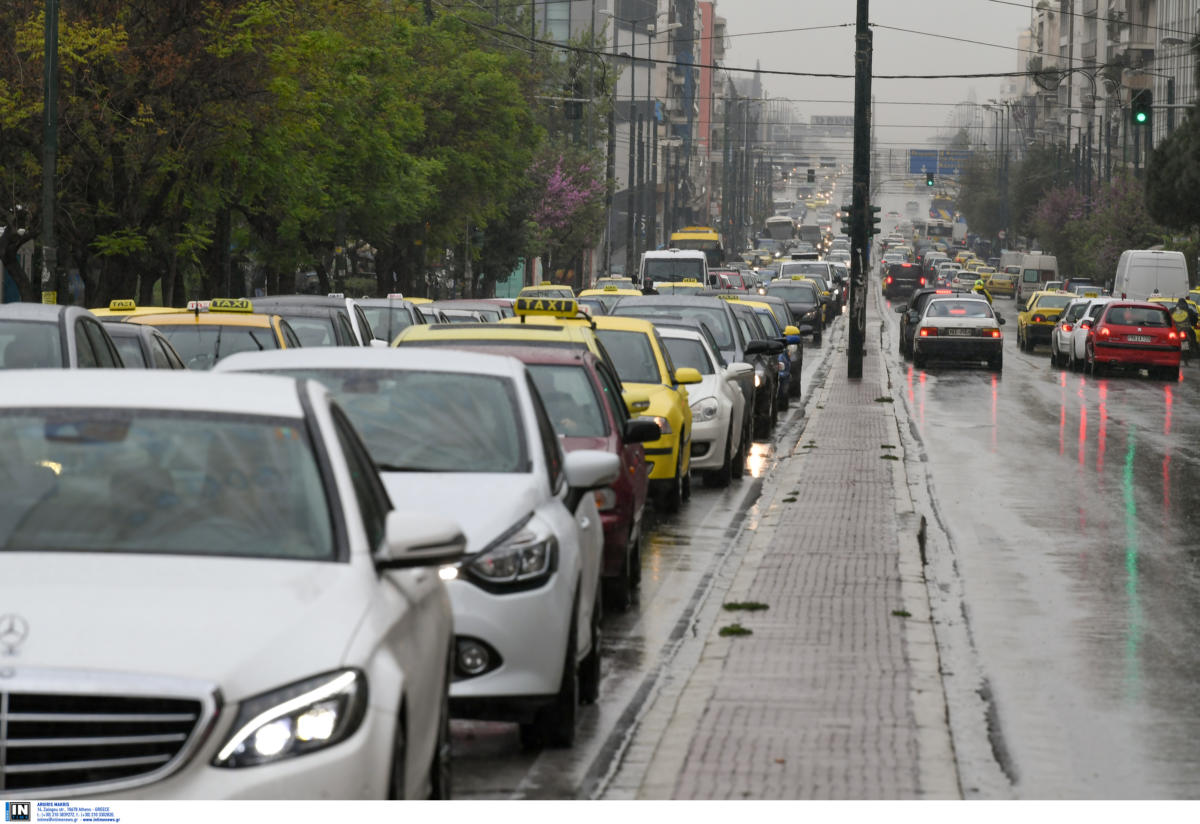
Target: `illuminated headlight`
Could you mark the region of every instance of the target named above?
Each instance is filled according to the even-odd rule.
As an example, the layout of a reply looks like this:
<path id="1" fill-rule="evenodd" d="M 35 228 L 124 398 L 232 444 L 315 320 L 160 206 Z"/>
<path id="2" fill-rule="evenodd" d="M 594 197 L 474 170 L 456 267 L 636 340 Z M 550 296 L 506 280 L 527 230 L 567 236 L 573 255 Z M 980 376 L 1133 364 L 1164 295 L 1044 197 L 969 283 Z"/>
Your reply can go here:
<path id="1" fill-rule="evenodd" d="M 273 762 L 325 748 L 348 738 L 358 727 L 365 713 L 367 693 L 365 677 L 360 671 L 349 669 L 326 674 L 302 681 L 242 702 L 232 727 L 234 731 L 219 751 L 213 762 L 216 767 L 244 767 Z"/>
<path id="2" fill-rule="evenodd" d="M 755 387 L 762 387 L 764 380 L 764 375 L 760 367 L 756 366 L 755 375 Z"/>
<path id="3" fill-rule="evenodd" d="M 803 314 L 802 318 L 806 320 L 816 320 L 819 313 L 819 309 L 815 308 Z"/>
<path id="4" fill-rule="evenodd" d="M 483 583 L 497 586 L 524 585 L 538 581 L 549 576 L 556 566 L 557 540 L 552 534 L 542 534 L 527 525 L 496 546 L 485 551 L 469 563 L 468 571 Z"/>
<path id="5" fill-rule="evenodd" d="M 650 420 L 654 421 L 658 424 L 662 435 L 666 435 L 673 434 L 673 430 L 667 418 L 660 416 L 648 416 Z"/>
<path id="6" fill-rule="evenodd" d="M 616 508 L 618 501 L 616 492 L 610 486 L 593 491 L 596 505 L 599 511 L 610 511 Z"/>
<path id="7" fill-rule="evenodd" d="M 719 406 L 715 397 L 708 397 L 697 401 L 691 405 L 693 417 L 701 421 L 706 421 L 714 419 L 718 414 L 719 410 Z"/>

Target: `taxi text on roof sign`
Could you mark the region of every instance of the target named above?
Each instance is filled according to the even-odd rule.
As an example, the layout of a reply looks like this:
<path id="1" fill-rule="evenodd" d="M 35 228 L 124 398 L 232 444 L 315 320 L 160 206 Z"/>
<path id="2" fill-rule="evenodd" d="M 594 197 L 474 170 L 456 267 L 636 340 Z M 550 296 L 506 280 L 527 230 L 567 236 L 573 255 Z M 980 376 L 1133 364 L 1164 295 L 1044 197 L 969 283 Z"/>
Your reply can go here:
<path id="1" fill-rule="evenodd" d="M 606 285 L 603 289 L 603 291 L 608 292 L 614 292 L 619 291 L 619 287 L 615 285 Z"/>
<path id="2" fill-rule="evenodd" d="M 518 316 L 548 316 L 574 318 L 579 310 L 576 300 L 561 298 L 518 298 L 514 302 L 514 313 Z"/>
<path id="3" fill-rule="evenodd" d="M 137 308 L 134 300 L 130 299 L 111 300 L 108 309 L 114 312 L 132 311 Z"/>
<path id="4" fill-rule="evenodd" d="M 242 299 L 218 298 L 212 300 L 209 305 L 209 312 L 229 312 L 252 313 L 254 308 L 249 300 Z"/>

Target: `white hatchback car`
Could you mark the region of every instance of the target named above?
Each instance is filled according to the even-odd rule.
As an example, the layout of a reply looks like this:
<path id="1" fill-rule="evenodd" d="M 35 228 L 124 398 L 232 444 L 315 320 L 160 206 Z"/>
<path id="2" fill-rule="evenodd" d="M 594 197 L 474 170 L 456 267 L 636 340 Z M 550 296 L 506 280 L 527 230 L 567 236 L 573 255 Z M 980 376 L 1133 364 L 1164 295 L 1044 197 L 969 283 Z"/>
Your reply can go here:
<path id="1" fill-rule="evenodd" d="M 1086 362 L 1086 345 L 1091 332 L 1091 328 L 1102 313 L 1106 305 L 1117 298 L 1110 296 L 1102 296 L 1090 299 L 1087 307 L 1077 321 L 1071 331 L 1069 346 L 1067 350 L 1067 366 L 1071 371 L 1080 372 L 1084 370 Z"/>
<path id="2" fill-rule="evenodd" d="M 436 514 L 392 511 L 391 501 L 355 432 L 322 385 L 279 378 L 187 372 L 9 371 L 0 401 L 0 485 L 0 626 L 7 629 L 0 642 L 0 797 L 207 798 L 419 798 L 449 795 L 449 687 L 453 658 L 453 612 L 436 568 L 460 560 L 465 541 L 456 523 Z"/>
<path id="3" fill-rule="evenodd" d="M 600 572 L 603 547 L 602 523 L 591 490 L 607 487 L 620 473 L 616 454 L 582 449 L 565 455 L 524 363 L 507 356 L 424 348 L 373 350 L 328 347 L 242 354 L 221 362 L 222 370 L 267 372 L 319 380 L 328 386 L 360 433 L 393 499 L 403 507 L 458 519 L 467 537 L 467 555 L 456 569 L 444 571 L 454 612 L 456 638 L 451 710 L 457 716 L 518 721 L 525 745 L 570 746 L 574 739 L 577 704 L 598 698 L 600 674 Z"/>
<path id="4" fill-rule="evenodd" d="M 1071 301 L 1064 307 L 1051 331 L 1050 348 L 1050 357 L 1051 365 L 1060 368 L 1067 367 L 1070 357 L 1071 341 L 1075 326 L 1084 315 L 1093 298 L 1078 298 Z"/>
<path id="5" fill-rule="evenodd" d="M 674 366 L 695 368 L 701 375 L 701 382 L 688 390 L 693 419 L 691 450 L 691 469 L 702 472 L 707 484 L 715 486 L 727 486 L 733 478 L 742 476 L 744 469 L 744 450 L 747 445 L 742 442 L 745 400 L 738 383 L 740 376 L 753 373 L 753 366 L 745 363 L 726 365 L 719 352 L 700 330 L 656 321 L 655 326 L 664 342 Z"/>

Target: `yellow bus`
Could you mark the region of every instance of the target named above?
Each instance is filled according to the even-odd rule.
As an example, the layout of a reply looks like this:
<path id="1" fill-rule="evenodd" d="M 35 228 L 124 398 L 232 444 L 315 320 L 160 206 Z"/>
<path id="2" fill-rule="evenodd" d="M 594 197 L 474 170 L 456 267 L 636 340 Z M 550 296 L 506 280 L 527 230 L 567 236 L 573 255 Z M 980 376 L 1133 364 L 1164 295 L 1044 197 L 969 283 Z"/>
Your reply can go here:
<path id="1" fill-rule="evenodd" d="M 715 228 L 700 226 L 691 226 L 681 228 L 670 235 L 668 247 L 690 250 L 699 250 L 704 252 L 710 267 L 720 267 L 724 262 L 724 257 L 719 235 Z"/>

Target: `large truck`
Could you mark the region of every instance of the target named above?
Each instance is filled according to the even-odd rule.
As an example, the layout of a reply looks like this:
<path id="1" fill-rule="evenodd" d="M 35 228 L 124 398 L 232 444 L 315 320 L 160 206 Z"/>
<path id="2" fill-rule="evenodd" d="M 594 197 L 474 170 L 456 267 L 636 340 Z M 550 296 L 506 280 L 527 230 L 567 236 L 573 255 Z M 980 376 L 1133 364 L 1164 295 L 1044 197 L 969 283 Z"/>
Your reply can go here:
<path id="1" fill-rule="evenodd" d="M 710 267 L 718 267 L 724 263 L 724 252 L 721 245 L 720 237 L 715 228 L 703 226 L 688 226 L 671 233 L 668 246 L 675 249 L 698 250 L 704 252 Z"/>

